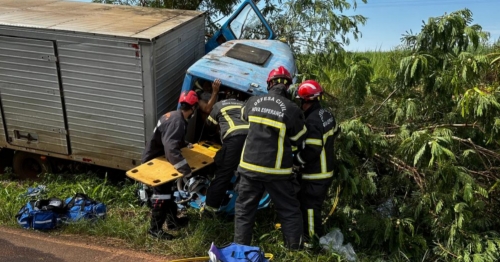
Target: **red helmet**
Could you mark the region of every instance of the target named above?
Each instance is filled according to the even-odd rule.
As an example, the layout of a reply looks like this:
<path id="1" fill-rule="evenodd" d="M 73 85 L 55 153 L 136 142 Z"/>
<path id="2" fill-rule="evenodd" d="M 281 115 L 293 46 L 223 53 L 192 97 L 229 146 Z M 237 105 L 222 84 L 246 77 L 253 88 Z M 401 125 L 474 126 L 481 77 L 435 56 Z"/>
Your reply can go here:
<path id="1" fill-rule="evenodd" d="M 179 99 L 179 103 L 186 103 L 192 106 L 198 103 L 198 98 L 197 94 L 194 91 L 190 90 L 192 91 L 186 91 L 182 92 Z"/>
<path id="2" fill-rule="evenodd" d="M 285 67 L 281 66 L 279 66 L 279 67 L 272 70 L 269 74 L 267 80 L 268 86 L 271 86 L 271 81 L 275 79 L 282 79 L 286 80 L 283 82 L 283 84 L 288 85 L 292 84 L 292 78 L 290 73 Z"/>
<path id="3" fill-rule="evenodd" d="M 298 88 L 297 93 L 297 98 L 300 98 L 306 100 L 312 100 L 314 99 L 323 93 L 323 90 L 321 86 L 316 81 L 312 80 L 307 80 L 303 82 L 302 82 Z"/>

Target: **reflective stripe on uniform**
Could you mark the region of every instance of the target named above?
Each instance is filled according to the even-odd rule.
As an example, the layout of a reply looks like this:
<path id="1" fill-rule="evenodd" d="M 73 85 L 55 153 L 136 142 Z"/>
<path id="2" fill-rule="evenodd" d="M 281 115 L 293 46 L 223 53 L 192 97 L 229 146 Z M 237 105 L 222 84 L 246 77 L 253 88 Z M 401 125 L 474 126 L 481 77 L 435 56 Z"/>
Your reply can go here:
<path id="1" fill-rule="evenodd" d="M 308 221 L 308 229 L 309 235 L 310 237 L 314 236 L 315 233 L 314 228 L 314 210 L 312 209 L 307 209 L 307 213 L 308 213 L 307 217 Z"/>
<path id="2" fill-rule="evenodd" d="M 300 156 L 300 151 L 297 155 L 297 158 L 299 162 L 303 165 L 306 163 Z"/>
<path id="3" fill-rule="evenodd" d="M 209 115 L 207 119 L 211 122 L 216 125 L 219 123 Z"/>
<path id="4" fill-rule="evenodd" d="M 273 174 L 278 175 L 290 175 L 292 172 L 292 168 L 280 169 L 276 168 L 272 168 L 260 166 L 244 162 L 245 161 L 241 161 L 240 163 L 240 167 L 253 171 L 261 173 Z"/>
<path id="5" fill-rule="evenodd" d="M 305 140 L 305 144 L 312 145 L 323 146 L 322 140 L 321 139 L 317 139 L 309 138 Z"/>
<path id="6" fill-rule="evenodd" d="M 226 111 L 228 110 L 235 109 L 240 109 L 243 107 L 240 105 L 235 105 L 231 106 L 227 106 L 221 109 L 221 110 L 222 115 L 228 123 L 229 124 L 229 128 L 224 135 L 223 138 L 224 139 L 227 135 L 236 130 L 242 129 L 246 129 L 250 126 L 248 125 L 235 125 L 234 122 L 227 113 Z"/>
<path id="7" fill-rule="evenodd" d="M 320 156 L 321 164 L 321 173 L 323 174 L 327 173 L 327 169 L 326 154 L 325 149 L 323 146 L 322 151 Z M 326 144 L 327 139 L 334 134 L 334 129 L 332 129 L 323 135 L 323 144 Z"/>
<path id="8" fill-rule="evenodd" d="M 151 197 L 152 200 L 166 200 L 171 199 L 171 194 L 167 194 L 161 195 L 153 194 Z"/>
<path id="9" fill-rule="evenodd" d="M 279 137 L 277 142 L 278 144 L 278 148 L 274 170 L 282 170 L 284 169 L 280 169 L 282 162 L 283 155 L 284 139 L 286 132 L 286 126 L 285 124 L 278 121 L 273 120 L 255 116 L 249 116 L 249 122 L 266 125 L 279 129 Z M 257 167 L 265 169 L 270 169 L 265 167 L 260 167 L 255 165 L 255 167 Z M 272 172 L 263 172 L 266 173 L 274 173 Z M 279 174 L 282 171 L 278 171 Z M 252 170 L 253 169 L 247 168 L 248 169 Z M 290 171 L 291 173 L 291 169 L 290 167 Z"/>
<path id="10" fill-rule="evenodd" d="M 323 147 L 320 155 L 321 167 L 321 173 L 326 173 L 327 171 L 326 153 L 326 152 L 324 147 Z"/>
<path id="11" fill-rule="evenodd" d="M 244 118 L 244 111 L 245 107 L 243 106 L 241 107 L 240 118 L 241 120 L 246 122 L 246 120 Z"/>
<path id="12" fill-rule="evenodd" d="M 232 106 L 227 106 L 221 109 L 221 113 L 222 115 L 228 123 L 230 128 L 234 127 L 235 126 L 233 121 L 229 116 L 226 111 L 228 110 L 235 109 L 239 109 L 241 110 L 242 105 L 234 105 Z"/>
<path id="13" fill-rule="evenodd" d="M 328 138 L 328 137 L 333 135 L 335 131 L 335 129 L 332 129 L 330 130 L 323 135 L 323 143 L 326 143 L 326 141 Z"/>
<path id="14" fill-rule="evenodd" d="M 324 179 L 329 178 L 333 176 L 333 171 L 329 171 L 331 172 L 320 173 L 312 174 L 302 174 L 302 179 L 307 180 L 313 180 Z"/>
<path id="15" fill-rule="evenodd" d="M 302 174 L 302 178 L 305 180 L 313 180 L 324 179 L 329 178 L 333 176 L 333 171 L 327 171 L 326 151 L 325 150 L 324 145 L 323 147 L 320 155 L 321 169 L 321 173 L 311 174 Z M 326 144 L 327 139 L 334 134 L 335 130 L 336 129 L 332 129 L 323 135 L 323 142 L 322 140 L 323 145 Z M 318 140 L 321 144 L 321 140 L 317 139 L 308 139 L 307 138 L 306 143 L 308 143 L 307 139 L 308 140 Z"/>
<path id="16" fill-rule="evenodd" d="M 248 129 L 249 127 L 249 125 L 239 125 L 228 129 L 225 134 L 223 138 L 224 139 L 227 135 L 236 130 L 243 129 Z"/>
<path id="17" fill-rule="evenodd" d="M 307 132 L 307 129 L 305 125 L 304 125 L 302 130 L 295 135 L 296 136 L 290 137 L 290 140 L 295 141 L 296 141 L 303 135 Z"/>
<path id="18" fill-rule="evenodd" d="M 188 164 L 187 160 L 185 159 L 175 164 L 174 167 L 176 169 L 178 169 L 183 166 Z"/>

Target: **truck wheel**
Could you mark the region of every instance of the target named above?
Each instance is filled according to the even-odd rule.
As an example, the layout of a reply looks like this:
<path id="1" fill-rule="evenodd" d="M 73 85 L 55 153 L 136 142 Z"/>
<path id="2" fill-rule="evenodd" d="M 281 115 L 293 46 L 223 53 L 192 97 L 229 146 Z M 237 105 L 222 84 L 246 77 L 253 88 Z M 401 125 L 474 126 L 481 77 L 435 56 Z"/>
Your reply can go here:
<path id="1" fill-rule="evenodd" d="M 40 178 L 40 176 L 46 173 L 50 173 L 51 169 L 49 160 L 44 156 L 42 156 L 26 152 L 20 151 L 15 151 L 13 159 L 13 171 L 19 178 L 24 179 L 36 180 Z"/>

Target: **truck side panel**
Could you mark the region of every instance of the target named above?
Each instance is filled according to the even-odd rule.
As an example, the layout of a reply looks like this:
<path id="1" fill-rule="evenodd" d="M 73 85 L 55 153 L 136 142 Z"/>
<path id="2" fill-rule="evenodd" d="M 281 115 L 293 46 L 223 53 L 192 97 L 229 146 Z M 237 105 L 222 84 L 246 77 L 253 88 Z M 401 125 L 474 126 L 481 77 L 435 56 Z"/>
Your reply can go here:
<path id="1" fill-rule="evenodd" d="M 27 148 L 62 154 L 68 154 L 66 131 L 63 113 L 55 51 L 53 42 L 24 38 L 0 36 L 0 88 L 2 108 L 7 134 L 7 141 L 11 144 Z"/>
<path id="2" fill-rule="evenodd" d="M 5 135 L 4 124 L 2 115 L 1 98 L 1 90 L 0 92 L 0 148 L 3 147 L 7 146 L 6 136 Z"/>
<path id="3" fill-rule="evenodd" d="M 88 43 L 64 41 L 58 41 L 58 47 L 65 102 L 70 136 L 71 153 L 75 158 L 98 159 L 116 162 L 118 167 L 121 161 L 131 165 L 133 161 L 139 160 L 144 146 L 143 86 L 142 81 L 141 52 L 139 43 L 124 43 L 116 42 Z"/>
<path id="4" fill-rule="evenodd" d="M 176 109 L 185 73 L 191 65 L 204 55 L 204 17 L 200 16 L 194 20 L 182 26 L 181 30 L 175 30 L 170 32 L 166 35 L 159 38 L 155 44 L 155 54 L 156 96 L 156 102 L 157 106 L 156 119 L 165 113 Z"/>
<path id="5" fill-rule="evenodd" d="M 0 36 L 27 37 L 31 39 L 41 39 L 55 42 L 58 53 L 61 82 L 68 122 L 69 152 L 64 154 L 49 154 L 45 151 L 33 150 L 29 151 L 36 153 L 70 159 L 88 163 L 127 170 L 139 164 L 140 157 L 144 146 L 144 122 L 143 118 L 141 53 L 138 39 L 119 37 L 112 37 L 53 30 L 47 30 L 0 25 Z M 28 149 L 7 143 L 6 147 L 18 150 Z M 153 59 L 149 57 L 144 59 Z"/>
<path id="6" fill-rule="evenodd" d="M 0 0 L 0 37 L 46 42 L 53 49 L 41 54 L 54 68 L 47 68 L 38 62 L 28 63 L 11 62 L 7 65 L 0 65 L 0 76 L 8 67 L 9 75 L 20 70 L 32 71 L 34 67 L 42 72 L 19 79 L 30 80 L 26 91 L 19 88 L 5 88 L 0 81 L 0 87 L 7 90 L 7 98 L 2 106 L 5 90 L 0 90 L 0 107 L 2 111 L 0 128 L 0 146 L 45 155 L 127 170 L 138 164 L 148 135 L 152 132 L 158 116 L 166 111 L 175 109 L 185 71 L 195 60 L 203 55 L 204 35 L 204 14 L 198 11 L 158 9 L 72 2 L 60 0 L 44 0 L 32 1 L 27 5 L 22 1 Z M 34 138 L 30 132 L 18 132 L 18 138 L 28 138 L 24 145 L 14 143 L 5 134 L 10 132 L 8 127 L 20 119 L 11 108 L 14 104 L 21 105 L 22 99 L 26 100 L 21 109 L 32 111 L 23 115 L 34 117 L 37 121 L 24 121 L 26 127 L 37 127 L 51 133 L 50 138 L 65 137 L 66 141 L 50 143 L 55 146 L 65 146 L 59 150 L 35 147 L 41 142 L 32 140 L 45 134 L 40 130 Z M 57 90 L 46 87 L 38 82 L 55 84 Z M 51 112 L 46 113 L 38 108 L 56 110 L 62 114 Z M 35 76 L 45 81 L 30 81 Z M 22 93 L 12 95 L 10 89 Z M 33 88 L 41 91 L 33 95 Z M 24 55 L 33 55 L 29 52 L 20 52 Z M 44 126 L 53 126 L 50 131 Z M 59 102 L 51 96 L 58 96 Z M 6 62 L 1 56 L 0 62 Z M 7 79 L 3 82 L 13 82 Z"/>

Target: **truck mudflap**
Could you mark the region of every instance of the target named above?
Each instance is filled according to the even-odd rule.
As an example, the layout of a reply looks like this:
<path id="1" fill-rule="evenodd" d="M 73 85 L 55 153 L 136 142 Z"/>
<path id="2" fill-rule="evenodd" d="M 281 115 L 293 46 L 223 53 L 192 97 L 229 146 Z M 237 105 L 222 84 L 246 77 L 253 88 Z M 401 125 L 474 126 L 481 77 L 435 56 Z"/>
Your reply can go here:
<path id="1" fill-rule="evenodd" d="M 163 155 L 140 165 L 126 172 L 127 176 L 135 180 L 150 186 L 157 186 L 177 179 L 184 176 L 176 170 L 173 165 L 171 165 Z M 213 158 L 221 146 L 215 143 L 209 142 L 202 142 L 194 144 L 192 149 L 186 148 L 181 149 L 182 154 L 190 166 L 193 172 L 210 165 L 214 162 Z"/>

